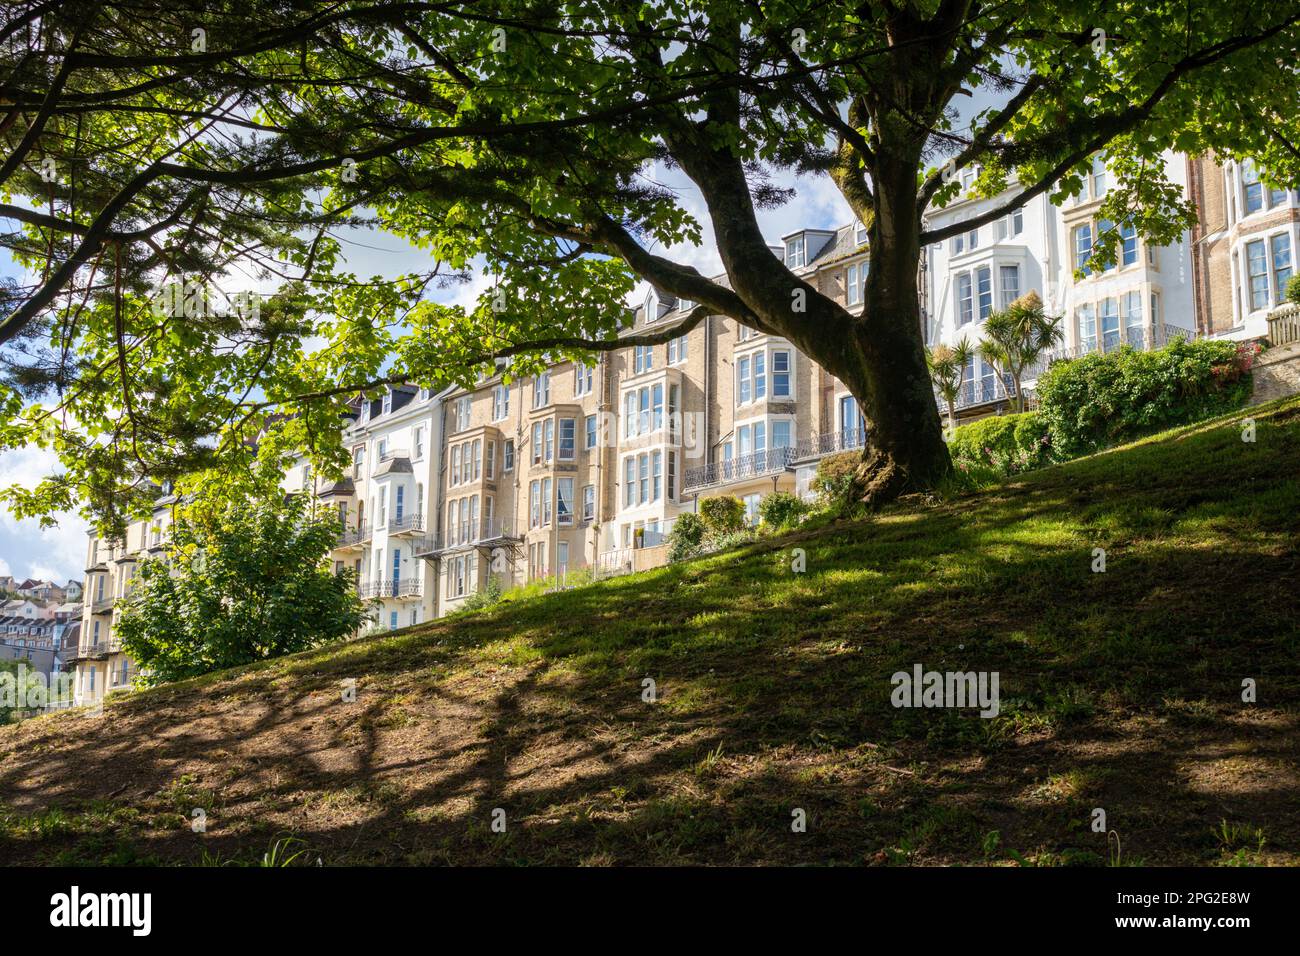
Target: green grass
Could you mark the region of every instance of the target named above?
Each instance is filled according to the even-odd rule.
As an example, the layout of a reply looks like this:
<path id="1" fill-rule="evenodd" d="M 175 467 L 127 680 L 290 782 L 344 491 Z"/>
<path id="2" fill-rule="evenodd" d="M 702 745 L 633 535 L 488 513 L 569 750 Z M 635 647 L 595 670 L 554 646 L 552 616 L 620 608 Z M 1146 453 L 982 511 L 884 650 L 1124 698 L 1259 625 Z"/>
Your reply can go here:
<path id="1" fill-rule="evenodd" d="M 1292 398 L 971 492 L 908 500 L 873 517 L 827 524 L 705 558 L 134 695 L 110 704 L 102 723 L 67 713 L 0 731 L 0 862 L 258 861 L 286 833 L 313 863 L 669 864 L 738 863 L 1101 865 L 1300 863 L 1297 798 L 1300 619 L 1300 401 Z M 1002 712 L 991 720 L 970 711 L 894 709 L 889 676 L 918 662 L 928 669 L 998 671 Z M 206 811 L 208 832 L 191 833 L 187 807 Z M 1241 442 L 1239 419 L 1256 418 L 1256 442 Z M 342 704 L 338 687 L 355 678 L 358 702 Z M 1104 808 L 1109 834 L 1091 831 L 1091 812 Z M 1241 701 L 1244 678 L 1257 683 L 1257 703 Z M 642 701 L 644 679 L 655 680 L 656 702 Z M 791 830 L 794 811 L 805 812 L 807 832 Z M 496 808 L 505 810 L 505 833 L 491 828 Z M 792 571 L 795 549 L 803 549 L 806 572 Z M 1092 571 L 1100 548 L 1106 571 Z"/>

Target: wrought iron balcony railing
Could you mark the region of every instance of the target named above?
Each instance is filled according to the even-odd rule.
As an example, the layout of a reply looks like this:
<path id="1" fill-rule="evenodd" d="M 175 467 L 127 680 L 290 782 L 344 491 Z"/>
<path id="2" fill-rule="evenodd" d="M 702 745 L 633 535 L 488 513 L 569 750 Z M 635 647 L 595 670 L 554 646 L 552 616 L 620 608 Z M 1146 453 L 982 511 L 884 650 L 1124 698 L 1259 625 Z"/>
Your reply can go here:
<path id="1" fill-rule="evenodd" d="M 425 524 L 425 516 L 421 513 L 409 513 L 389 520 L 386 527 L 389 534 L 405 534 L 423 532 Z"/>
<path id="2" fill-rule="evenodd" d="M 364 522 L 360 522 L 356 527 L 344 529 L 337 538 L 337 547 L 346 547 L 361 544 L 372 536 L 372 528 Z"/>
<path id="3" fill-rule="evenodd" d="M 358 586 L 358 596 L 364 599 L 418 597 L 422 595 L 423 583 L 421 578 L 402 578 L 400 579 L 388 579 L 366 582 L 361 582 Z"/>
<path id="4" fill-rule="evenodd" d="M 460 547 L 469 547 L 490 544 L 497 541 L 518 539 L 522 532 L 522 525 L 518 526 L 513 519 L 495 517 L 455 524 L 440 534 L 426 536 L 415 543 L 413 550 L 416 556 L 430 555 Z"/>
<path id="5" fill-rule="evenodd" d="M 683 492 L 691 492 L 753 478 L 776 474 L 787 470 L 794 458 L 795 448 L 785 446 L 740 456 L 684 470 L 683 479 Z"/>
<path id="6" fill-rule="evenodd" d="M 820 433 L 800 440 L 796 443 L 792 461 L 803 461 L 822 457 L 839 452 L 860 449 L 866 444 L 866 428 L 857 428 L 833 432 Z"/>

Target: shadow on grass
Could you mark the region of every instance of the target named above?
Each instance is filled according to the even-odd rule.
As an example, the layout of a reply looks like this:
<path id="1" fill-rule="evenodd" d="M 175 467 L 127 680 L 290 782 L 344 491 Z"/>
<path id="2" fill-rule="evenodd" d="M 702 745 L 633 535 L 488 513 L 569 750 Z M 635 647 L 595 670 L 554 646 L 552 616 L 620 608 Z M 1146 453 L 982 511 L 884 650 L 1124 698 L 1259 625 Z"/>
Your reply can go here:
<path id="1" fill-rule="evenodd" d="M 326 863 L 856 863 L 1104 862 L 1107 840 L 1086 825 L 1099 806 L 1133 859 L 1149 863 L 1296 862 L 1300 840 L 1292 808 L 1297 793 L 1300 615 L 1297 608 L 1300 434 L 1295 401 L 1255 410 L 1256 442 L 1244 444 L 1231 420 L 1058 467 L 947 504 L 901 507 L 864 521 L 764 541 L 748 549 L 214 676 L 114 701 L 99 721 L 65 713 L 0 733 L 0 859 L 8 863 L 254 860 L 277 834 L 296 834 Z M 993 720 L 949 710 L 898 710 L 889 705 L 890 675 L 920 662 L 926 669 L 999 672 L 1002 712 Z M 1264 831 L 1264 847 L 1237 847 L 1211 833 L 1222 820 Z M 190 832 L 193 808 L 207 813 L 207 833 Z M 1258 702 L 1242 703 L 1242 680 L 1256 681 Z M 356 680 L 356 703 L 342 700 L 344 680 Z M 803 548 L 806 572 L 792 570 L 793 548 Z M 798 810 L 807 815 L 806 833 L 790 829 Z M 505 811 L 505 833 L 492 830 L 495 810 Z M 645 679 L 655 681 L 656 701 L 643 700 Z"/>

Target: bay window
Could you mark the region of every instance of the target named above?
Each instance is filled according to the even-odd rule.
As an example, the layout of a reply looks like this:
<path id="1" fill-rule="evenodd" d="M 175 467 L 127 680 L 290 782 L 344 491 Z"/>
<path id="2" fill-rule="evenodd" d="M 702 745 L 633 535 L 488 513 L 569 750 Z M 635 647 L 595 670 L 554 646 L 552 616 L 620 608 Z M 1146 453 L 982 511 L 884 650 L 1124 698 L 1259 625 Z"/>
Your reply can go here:
<path id="1" fill-rule="evenodd" d="M 1268 308 L 1270 296 L 1267 257 L 1264 239 L 1250 241 L 1246 245 L 1247 279 L 1250 307 L 1252 311 Z"/>
<path id="2" fill-rule="evenodd" d="M 956 276 L 955 300 L 957 309 L 957 323 L 959 327 L 970 323 L 973 319 L 972 284 L 970 273 L 961 273 Z"/>
<path id="3" fill-rule="evenodd" d="M 1005 311 L 1020 295 L 1019 265 L 1000 265 L 999 270 L 1000 294 L 1000 307 Z"/>
<path id="4" fill-rule="evenodd" d="M 1138 240 L 1135 227 L 1130 223 L 1125 223 L 1120 227 L 1121 247 L 1120 261 L 1122 266 L 1135 265 L 1138 261 Z"/>
<path id="5" fill-rule="evenodd" d="M 791 396 L 791 353 L 787 350 L 773 350 L 772 355 L 772 398 L 787 398 Z"/>
<path id="6" fill-rule="evenodd" d="M 737 358 L 737 404 L 745 404 L 752 401 L 757 401 L 766 397 L 766 354 L 762 350 Z"/>
<path id="7" fill-rule="evenodd" d="M 559 422 L 560 426 L 559 449 L 559 459 L 563 461 L 573 461 L 576 456 L 576 420 L 572 418 L 561 418 Z"/>
<path id="8" fill-rule="evenodd" d="M 557 483 L 557 498 L 556 511 L 558 525 L 571 525 L 573 521 L 573 501 L 574 479 L 570 477 L 560 477 Z"/>
<path id="9" fill-rule="evenodd" d="M 1092 255 L 1093 241 L 1092 223 L 1084 223 L 1074 229 L 1075 268 L 1084 275 L 1089 275 L 1091 271 L 1087 264 Z"/>
<path id="10" fill-rule="evenodd" d="M 1270 249 L 1274 280 L 1274 297 L 1273 301 L 1276 306 L 1285 300 L 1286 286 L 1292 274 L 1291 236 L 1286 233 L 1279 233 L 1270 237 Z"/>
<path id="11" fill-rule="evenodd" d="M 1120 343 L 1119 318 L 1118 304 L 1116 299 L 1109 297 L 1101 301 L 1101 337 L 1103 351 L 1110 351 L 1118 347 Z"/>
<path id="12" fill-rule="evenodd" d="M 991 315 L 993 302 L 991 269 L 987 267 L 981 267 L 976 270 L 976 281 L 978 297 L 978 315 L 981 322 L 985 320 Z"/>
<path id="13" fill-rule="evenodd" d="M 1096 319 L 1093 305 L 1089 304 L 1079 306 L 1076 311 L 1076 319 L 1078 330 L 1079 341 L 1085 352 L 1090 352 L 1096 349 L 1097 342 L 1096 335 Z"/>

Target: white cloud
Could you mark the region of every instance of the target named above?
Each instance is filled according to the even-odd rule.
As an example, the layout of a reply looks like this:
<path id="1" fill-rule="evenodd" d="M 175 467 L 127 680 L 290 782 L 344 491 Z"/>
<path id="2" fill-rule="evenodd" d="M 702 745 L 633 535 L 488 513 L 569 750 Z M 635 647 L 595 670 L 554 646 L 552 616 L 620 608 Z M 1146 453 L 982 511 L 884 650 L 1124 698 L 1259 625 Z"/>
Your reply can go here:
<path id="1" fill-rule="evenodd" d="M 52 528 L 41 528 L 36 519 L 17 519 L 6 509 L 0 516 L 0 560 L 8 573 L 20 578 L 35 577 L 55 579 L 61 584 L 69 579 L 80 580 L 83 575 L 89 523 L 79 515 L 68 513 L 56 515 L 57 525 Z M 52 452 L 36 448 L 26 448 L 8 451 L 0 455 L 0 487 L 15 484 L 31 487 L 57 469 L 57 460 Z"/>

